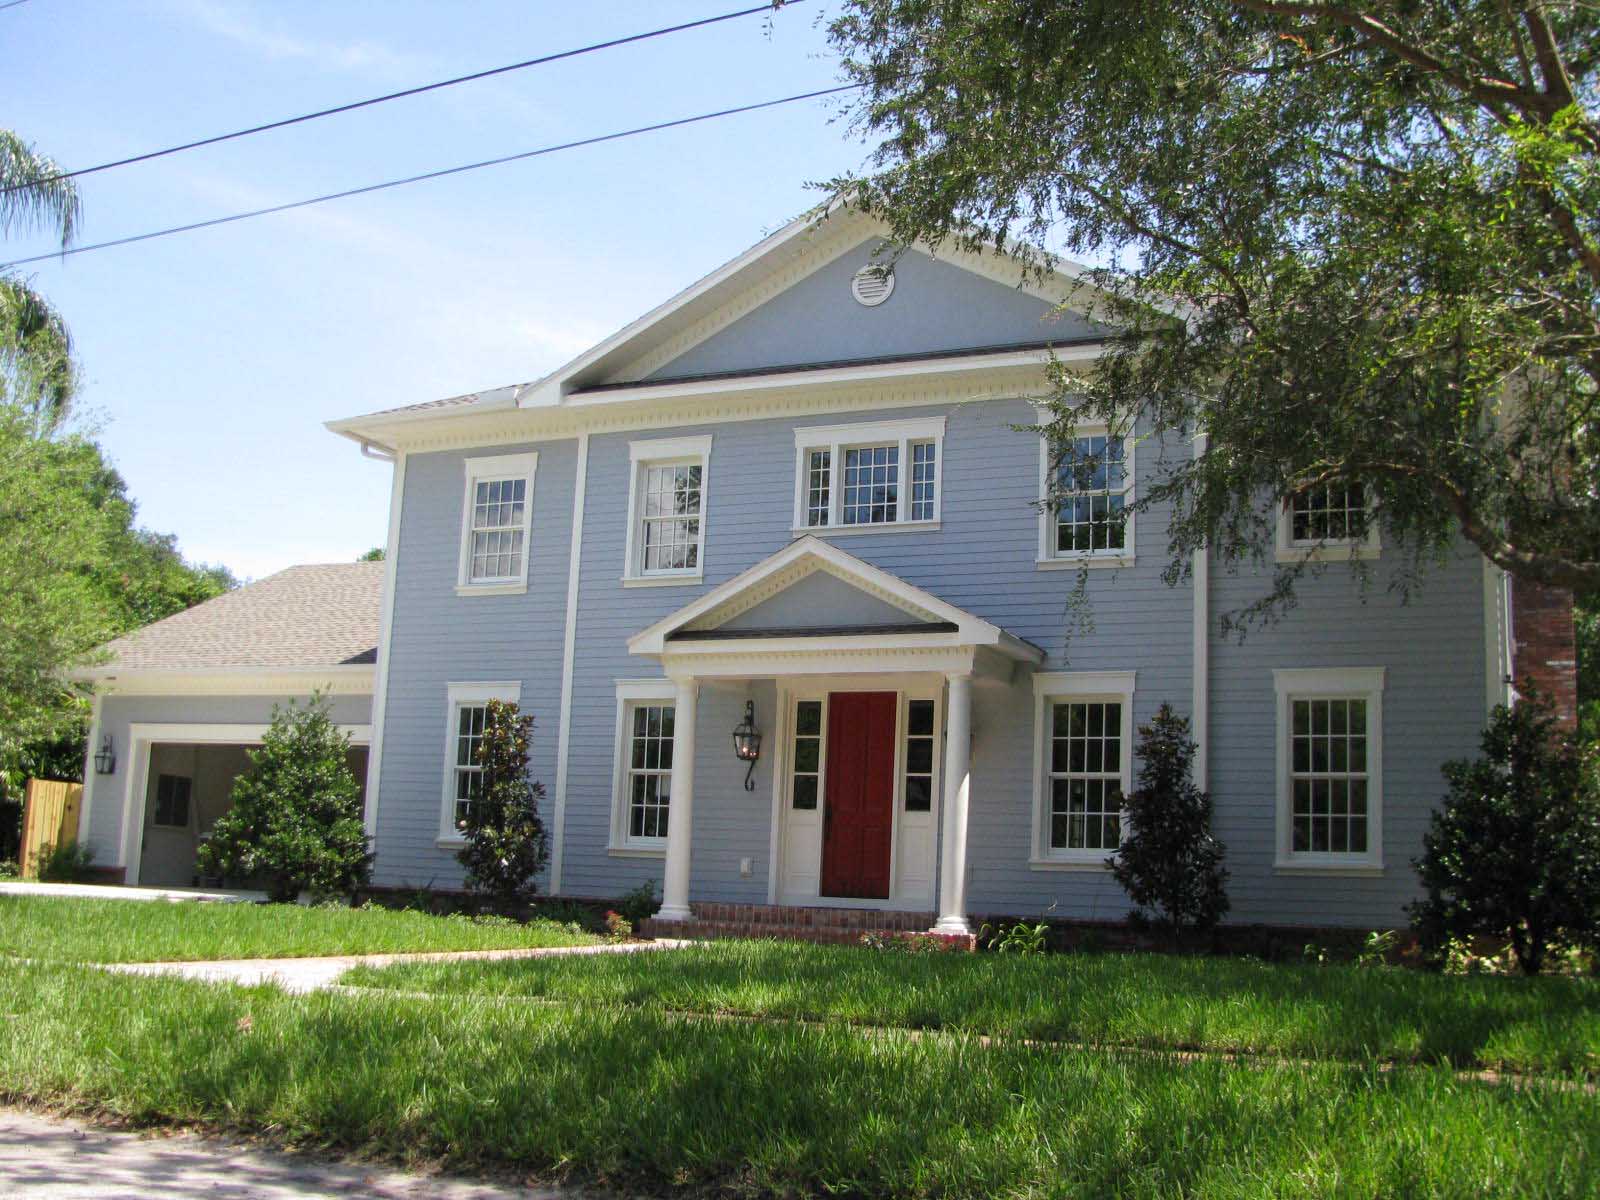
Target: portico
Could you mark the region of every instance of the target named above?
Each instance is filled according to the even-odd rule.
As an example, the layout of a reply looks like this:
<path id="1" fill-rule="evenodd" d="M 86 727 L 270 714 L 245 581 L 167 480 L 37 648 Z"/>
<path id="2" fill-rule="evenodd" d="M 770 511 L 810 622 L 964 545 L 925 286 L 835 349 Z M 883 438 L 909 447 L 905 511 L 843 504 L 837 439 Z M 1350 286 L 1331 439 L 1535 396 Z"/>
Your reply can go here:
<path id="1" fill-rule="evenodd" d="M 691 921 L 697 742 L 714 732 L 699 728 L 703 688 L 740 691 L 758 682 L 771 686 L 778 703 L 764 718 L 772 762 L 769 898 L 771 904 L 936 912 L 935 932 L 967 935 L 966 883 L 974 688 L 1011 685 L 1018 670 L 1030 670 L 1043 660 L 1039 648 L 820 539 L 806 536 L 630 639 L 629 652 L 658 661 L 671 686 L 674 728 L 660 921 Z"/>

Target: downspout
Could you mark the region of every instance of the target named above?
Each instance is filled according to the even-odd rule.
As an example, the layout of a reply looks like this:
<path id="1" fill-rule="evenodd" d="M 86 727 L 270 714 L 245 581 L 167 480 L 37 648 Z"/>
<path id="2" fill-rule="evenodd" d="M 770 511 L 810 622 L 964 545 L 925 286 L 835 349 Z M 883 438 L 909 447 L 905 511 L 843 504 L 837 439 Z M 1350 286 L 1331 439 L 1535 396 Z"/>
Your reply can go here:
<path id="1" fill-rule="evenodd" d="M 1193 643 L 1191 733 L 1196 746 L 1192 775 L 1195 786 L 1204 791 L 1208 788 L 1209 666 L 1209 546 L 1204 544 L 1193 550 L 1192 567 L 1193 605 Z M 1207 452 L 1208 436 L 1202 432 L 1194 439 L 1194 455 L 1197 460 Z"/>
<path id="2" fill-rule="evenodd" d="M 570 742 L 571 714 L 580 584 L 581 551 L 586 492 L 589 433 L 585 432 L 579 435 L 569 550 L 569 574 L 566 599 L 556 776 L 549 883 L 549 893 L 557 896 L 561 893 Z"/>

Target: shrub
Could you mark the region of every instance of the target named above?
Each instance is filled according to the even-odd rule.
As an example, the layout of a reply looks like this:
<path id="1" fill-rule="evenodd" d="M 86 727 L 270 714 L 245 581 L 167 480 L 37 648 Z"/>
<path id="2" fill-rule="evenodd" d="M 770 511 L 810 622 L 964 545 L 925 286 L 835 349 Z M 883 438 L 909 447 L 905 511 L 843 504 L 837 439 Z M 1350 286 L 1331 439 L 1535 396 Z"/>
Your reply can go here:
<path id="1" fill-rule="evenodd" d="M 1035 923 L 1016 921 L 992 929 L 986 924 L 980 932 L 980 938 L 986 939 L 986 943 L 991 950 L 1000 953 L 1013 953 L 1023 956 L 1036 956 L 1045 954 L 1048 948 L 1049 924 L 1042 920 Z"/>
<path id="2" fill-rule="evenodd" d="M 655 914 L 659 906 L 656 896 L 654 880 L 645 880 L 619 898 L 615 906 L 616 911 L 635 925 Z"/>
<path id="3" fill-rule="evenodd" d="M 1424 854 L 1412 861 L 1426 891 L 1425 898 L 1410 907 L 1413 925 L 1429 958 L 1438 963 L 1452 938 L 1505 938 L 1524 974 L 1537 974 L 1545 965 L 1550 948 L 1562 942 L 1592 946 L 1600 932 L 1600 746 L 1581 753 L 1573 741 L 1558 735 L 1552 710 L 1545 699 L 1532 691 L 1514 706 L 1497 706 L 1482 736 L 1482 758 L 1448 762 L 1443 769 L 1450 790 L 1424 836 Z"/>
<path id="4" fill-rule="evenodd" d="M 1108 862 L 1113 874 L 1139 909 L 1139 916 L 1181 938 L 1185 933 L 1213 928 L 1230 907 L 1225 888 L 1228 873 L 1222 864 L 1226 848 L 1210 833 L 1211 803 L 1210 796 L 1193 785 L 1191 767 L 1196 744 L 1189 738 L 1189 722 L 1163 703 L 1150 724 L 1140 727 L 1137 754 L 1140 761 L 1138 788 L 1123 801 L 1127 833 L 1117 853 Z"/>
<path id="5" fill-rule="evenodd" d="M 316 693 L 303 709 L 292 703 L 274 707 L 271 725 L 260 748 L 249 751 L 250 768 L 233 783 L 232 808 L 219 819 L 200 845 L 197 857 L 201 873 L 236 880 L 261 879 L 272 902 L 293 902 L 303 890 L 319 895 L 346 893 L 366 884 L 372 863 L 363 826 L 359 787 L 346 759 L 350 740 L 333 725 L 325 699 Z"/>
<path id="6" fill-rule="evenodd" d="M 545 789 L 528 778 L 527 755 L 534 720 L 511 702 L 492 700 L 487 703 L 482 737 L 477 751 L 482 770 L 478 779 L 479 792 L 471 798 L 461 830 L 468 842 L 456 855 L 466 871 L 466 886 L 508 905 L 523 902 L 534 893 L 533 879 L 548 859 L 548 838 L 537 808 Z"/>
<path id="7" fill-rule="evenodd" d="M 633 924 L 621 914 L 613 910 L 608 910 L 604 916 L 603 928 L 608 939 L 615 942 L 624 942 L 631 938 L 633 931 Z"/>
<path id="8" fill-rule="evenodd" d="M 44 843 L 36 853 L 38 880 L 45 882 L 82 882 L 94 877 L 92 867 L 94 852 L 90 847 L 80 845 L 75 841 L 68 841 L 58 844 Z"/>

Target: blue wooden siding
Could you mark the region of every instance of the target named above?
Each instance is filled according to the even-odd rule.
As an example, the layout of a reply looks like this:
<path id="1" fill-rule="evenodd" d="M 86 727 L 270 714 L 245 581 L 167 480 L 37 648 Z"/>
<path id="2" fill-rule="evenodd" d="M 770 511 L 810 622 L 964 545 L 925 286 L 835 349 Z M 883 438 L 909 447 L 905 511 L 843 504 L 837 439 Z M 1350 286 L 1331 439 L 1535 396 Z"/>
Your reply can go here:
<path id="1" fill-rule="evenodd" d="M 609 853 L 618 679 L 656 677 L 656 664 L 627 654 L 627 638 L 790 542 L 796 425 L 928 415 L 946 415 L 940 529 L 856 534 L 837 538 L 840 547 L 1045 648 L 1048 670 L 1136 670 L 1135 721 L 1147 721 L 1164 699 L 1188 713 L 1192 691 L 1192 591 L 1160 579 L 1167 561 L 1164 513 L 1139 516 L 1133 566 L 1087 573 L 1089 629 L 1076 628 L 1068 600 L 1078 573 L 1036 569 L 1038 442 L 1015 428 L 1034 419 L 1022 400 L 592 435 L 582 544 L 562 891 L 573 896 L 615 896 L 642 880 L 661 881 L 662 861 Z M 1363 600 L 1342 565 L 1302 584 L 1302 603 L 1284 622 L 1235 641 L 1212 636 L 1211 770 L 1219 833 L 1229 844 L 1235 919 L 1367 925 L 1396 922 L 1414 887 L 1409 866 L 1445 758 L 1472 751 L 1483 710 L 1481 577 L 1476 559 L 1465 555 L 1430 577 L 1414 604 L 1404 605 L 1379 582 Z M 539 449 L 528 594 L 468 599 L 455 595 L 462 481 L 461 452 L 408 458 L 380 804 L 378 879 L 383 883 L 447 886 L 459 878 L 450 852 L 434 846 L 442 782 L 446 683 L 517 678 L 537 723 L 532 769 L 553 793 L 575 442 L 487 450 Z M 1379 879 L 1286 877 L 1272 874 L 1275 802 L 1274 666 L 1388 666 L 1385 702 L 1385 855 L 1389 870 Z M 969 898 L 974 913 L 1055 911 L 1062 916 L 1117 918 L 1127 910 L 1124 895 L 1104 873 L 1032 871 L 1028 866 L 1033 812 L 1033 694 L 1025 671 L 1013 686 L 976 688 Z M 693 847 L 693 898 L 762 902 L 768 893 L 772 753 L 762 754 L 755 793 L 745 793 L 728 736 L 749 696 L 765 729 L 774 728 L 775 686 L 765 683 L 702 687 Z M 631 438 L 707 433 L 712 432 L 704 582 L 667 587 L 623 587 Z M 1213 573 L 1213 618 L 1258 596 L 1268 579 Z M 1164 448 L 1153 440 L 1139 444 L 1138 482 L 1151 480 Z"/>
<path id="2" fill-rule="evenodd" d="M 711 373 L 900 355 L 948 352 L 981 347 L 1069 340 L 1094 334 L 1103 328 L 1072 313 L 1060 314 L 1047 302 L 916 251 L 907 251 L 895 265 L 895 288 L 887 300 L 871 309 L 856 302 L 849 291 L 852 276 L 872 261 L 877 239 L 862 243 L 647 376 L 656 380 Z"/>

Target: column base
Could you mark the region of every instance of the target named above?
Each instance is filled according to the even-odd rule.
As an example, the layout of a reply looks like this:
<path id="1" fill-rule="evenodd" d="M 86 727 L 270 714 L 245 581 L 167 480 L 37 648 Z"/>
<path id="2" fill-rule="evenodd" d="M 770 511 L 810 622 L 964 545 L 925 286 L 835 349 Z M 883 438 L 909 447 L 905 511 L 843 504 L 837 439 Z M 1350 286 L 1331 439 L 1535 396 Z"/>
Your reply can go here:
<path id="1" fill-rule="evenodd" d="M 936 934 L 950 936 L 970 936 L 972 931 L 969 923 L 964 915 L 955 914 L 941 916 L 931 931 Z"/>
<path id="2" fill-rule="evenodd" d="M 688 906 L 664 905 L 654 914 L 652 919 L 662 921 L 683 922 L 692 921 L 696 918 Z"/>

